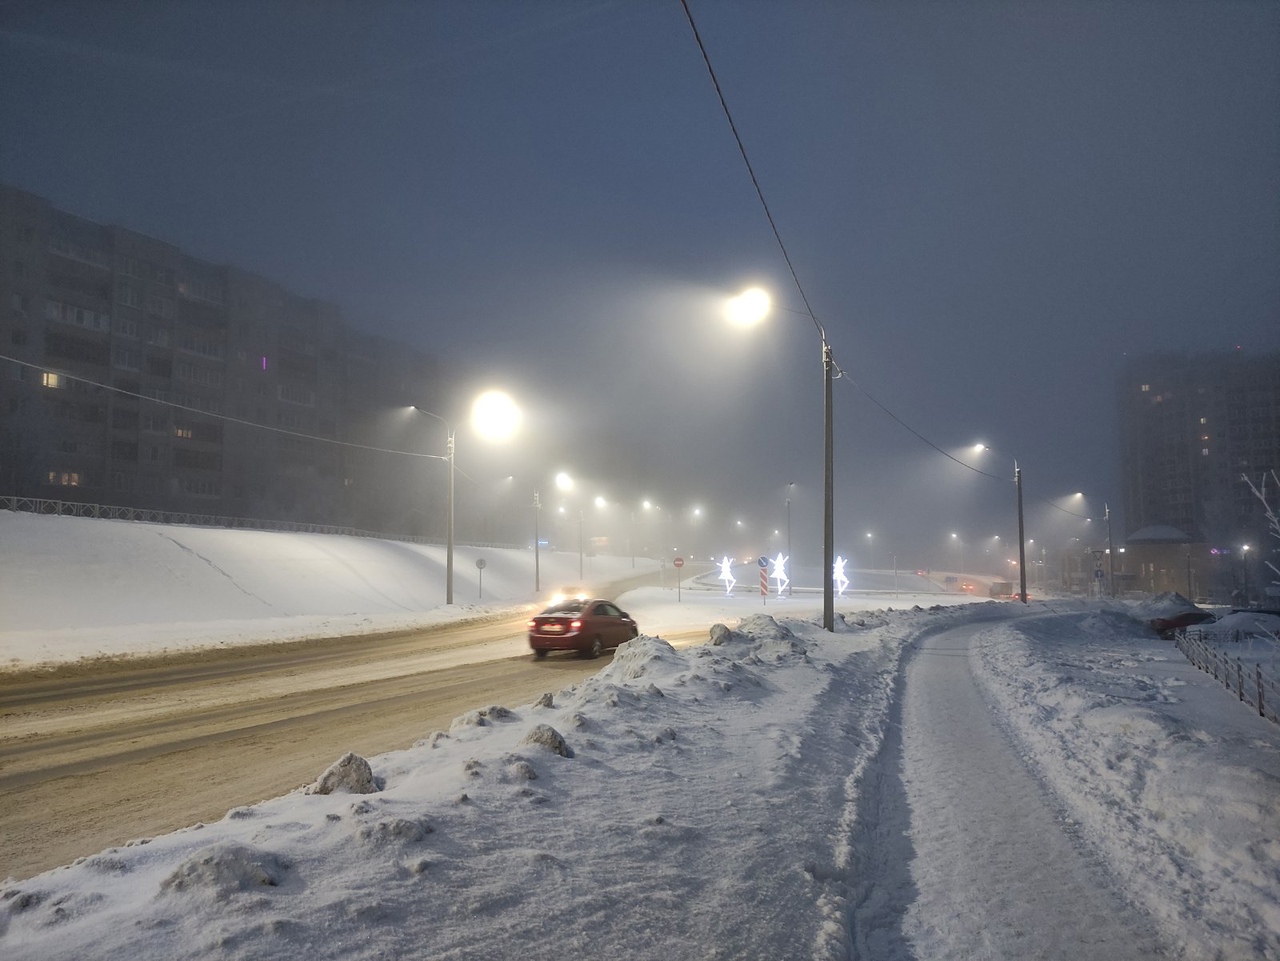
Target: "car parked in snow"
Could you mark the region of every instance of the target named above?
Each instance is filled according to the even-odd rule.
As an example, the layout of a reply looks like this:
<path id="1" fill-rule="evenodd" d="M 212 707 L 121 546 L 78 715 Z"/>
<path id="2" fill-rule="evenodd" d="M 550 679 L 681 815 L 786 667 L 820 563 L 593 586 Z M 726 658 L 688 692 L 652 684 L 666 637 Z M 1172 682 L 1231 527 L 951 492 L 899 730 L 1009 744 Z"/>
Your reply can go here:
<path id="1" fill-rule="evenodd" d="M 555 601 L 528 622 L 528 639 L 535 658 L 542 659 L 551 651 L 577 651 L 581 656 L 593 658 L 637 636 L 638 630 L 636 623 L 627 613 L 608 600 L 570 597 Z"/>
<path id="2" fill-rule="evenodd" d="M 1173 639 L 1177 631 L 1188 627 L 1207 623 L 1215 620 L 1215 616 L 1210 612 L 1198 609 L 1189 609 L 1167 617 L 1158 617 L 1151 620 L 1148 625 L 1163 639 Z"/>

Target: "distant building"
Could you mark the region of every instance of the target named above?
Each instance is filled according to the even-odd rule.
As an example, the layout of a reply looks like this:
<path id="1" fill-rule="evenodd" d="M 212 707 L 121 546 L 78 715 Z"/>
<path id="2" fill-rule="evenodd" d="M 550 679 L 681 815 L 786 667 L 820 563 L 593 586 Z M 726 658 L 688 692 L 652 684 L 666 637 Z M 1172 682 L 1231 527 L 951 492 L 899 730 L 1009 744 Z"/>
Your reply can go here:
<path id="1" fill-rule="evenodd" d="M 1121 374 L 1119 391 L 1125 519 L 1128 532 L 1164 526 L 1178 529 L 1188 538 L 1182 552 L 1200 553 L 1193 545 L 1202 545 L 1214 560 L 1215 572 L 1203 576 L 1201 584 L 1214 583 L 1216 595 L 1252 576 L 1246 565 L 1257 563 L 1259 551 L 1268 553 L 1276 546 L 1268 535 L 1262 506 L 1241 478 L 1246 474 L 1256 482 L 1261 474 L 1280 468 L 1280 353 L 1251 354 L 1234 352 L 1205 354 L 1154 354 L 1130 360 Z M 1251 545 L 1253 560 L 1241 553 L 1245 544 Z"/>
<path id="2" fill-rule="evenodd" d="M 389 411 L 434 403 L 440 392 L 437 362 L 421 351 L 351 329 L 331 304 L 294 295 L 269 280 L 232 267 L 202 261 L 163 241 L 59 211 L 43 198 L 0 184 L 0 353 L 15 360 L 0 362 L 0 494 L 272 520 L 290 520 L 410 533 L 438 533 L 440 511 L 423 509 L 423 464 L 366 451 L 405 440 L 403 426 L 387 420 Z M 345 440 L 362 448 L 326 443 Z"/>

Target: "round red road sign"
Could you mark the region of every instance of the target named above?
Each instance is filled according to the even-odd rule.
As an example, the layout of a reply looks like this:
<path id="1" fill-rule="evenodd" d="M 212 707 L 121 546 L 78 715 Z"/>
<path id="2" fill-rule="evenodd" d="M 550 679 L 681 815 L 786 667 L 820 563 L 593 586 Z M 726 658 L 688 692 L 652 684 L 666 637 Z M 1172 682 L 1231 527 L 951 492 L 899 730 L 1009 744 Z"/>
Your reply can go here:
<path id="1" fill-rule="evenodd" d="M 681 557 L 676 557 L 673 562 L 674 566 L 678 569 L 684 565 L 684 559 Z"/>

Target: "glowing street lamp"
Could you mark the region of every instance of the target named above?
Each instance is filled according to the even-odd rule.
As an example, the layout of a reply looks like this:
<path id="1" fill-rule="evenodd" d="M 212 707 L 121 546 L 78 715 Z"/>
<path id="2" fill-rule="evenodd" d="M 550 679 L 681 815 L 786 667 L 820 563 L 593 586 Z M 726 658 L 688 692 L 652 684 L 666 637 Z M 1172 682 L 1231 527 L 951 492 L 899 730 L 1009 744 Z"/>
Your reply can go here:
<path id="1" fill-rule="evenodd" d="M 1013 461 L 1017 509 L 1019 552 L 1018 562 L 1020 585 L 1019 598 L 1024 604 L 1028 604 L 1025 562 L 1025 539 L 1023 501 L 1022 473 L 1017 461 L 1016 457 L 990 447 L 984 444 L 980 443 L 974 446 L 977 451 L 989 451 L 1002 454 Z"/>
<path id="2" fill-rule="evenodd" d="M 471 426 L 483 439 L 494 441 L 504 441 L 513 436 L 518 429 L 522 419 L 521 411 L 510 396 L 501 391 L 489 390 L 479 395 L 473 403 L 471 414 Z M 415 405 L 413 409 L 439 421 L 445 426 L 447 432 L 446 459 L 448 463 L 448 506 L 446 562 L 446 605 L 453 605 L 454 583 L 455 487 L 455 429 L 446 419 L 435 413 Z"/>
<path id="3" fill-rule="evenodd" d="M 555 475 L 554 481 L 557 489 L 566 494 L 574 491 L 576 485 L 574 479 L 564 470 Z M 583 519 L 583 513 L 579 508 L 578 516 L 579 579 L 583 579 L 584 573 Z M 563 505 L 559 512 L 566 513 Z"/>
<path id="4" fill-rule="evenodd" d="M 767 292 L 756 286 L 728 300 L 725 307 L 725 315 L 730 322 L 743 328 L 755 326 L 767 317 L 771 309 L 771 299 Z"/>
<path id="5" fill-rule="evenodd" d="M 833 357 L 824 328 L 810 310 L 798 311 L 782 308 L 791 312 L 807 316 L 813 321 L 820 337 L 823 368 L 824 416 L 824 516 L 823 597 L 823 629 L 834 633 L 834 545 L 834 487 L 832 403 Z M 726 306 L 726 315 L 732 323 L 744 327 L 754 326 L 766 317 L 771 309 L 771 297 L 760 288 L 752 288 L 729 300 Z"/>

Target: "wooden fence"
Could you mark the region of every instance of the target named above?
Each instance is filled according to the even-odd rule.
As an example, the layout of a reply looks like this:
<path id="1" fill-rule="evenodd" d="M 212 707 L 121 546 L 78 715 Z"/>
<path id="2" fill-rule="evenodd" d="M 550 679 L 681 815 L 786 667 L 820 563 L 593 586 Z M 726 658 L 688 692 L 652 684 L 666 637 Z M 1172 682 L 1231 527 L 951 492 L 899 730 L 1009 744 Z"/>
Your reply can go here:
<path id="1" fill-rule="evenodd" d="M 1260 663 L 1245 665 L 1239 656 L 1231 657 L 1229 653 L 1212 642 L 1218 638 L 1196 629 L 1176 631 L 1175 644 L 1193 665 L 1222 682 L 1228 691 L 1234 691 L 1240 701 L 1256 708 L 1260 716 L 1280 724 L 1280 688 L 1275 677 L 1265 674 Z"/>

